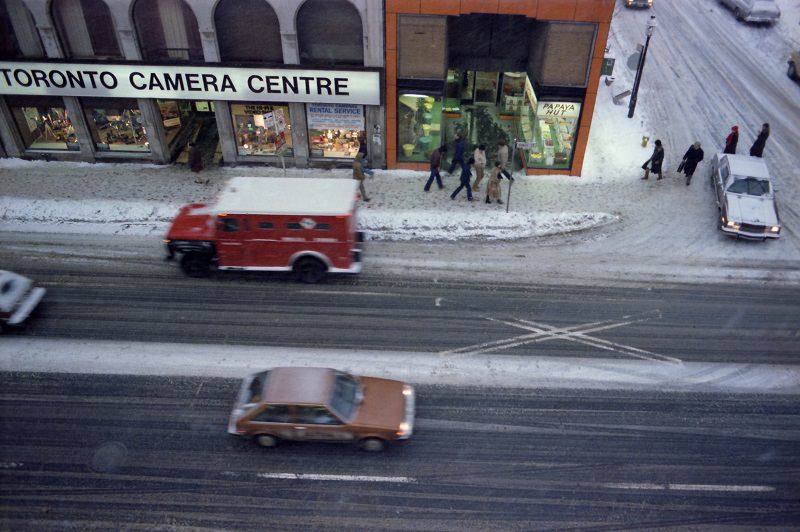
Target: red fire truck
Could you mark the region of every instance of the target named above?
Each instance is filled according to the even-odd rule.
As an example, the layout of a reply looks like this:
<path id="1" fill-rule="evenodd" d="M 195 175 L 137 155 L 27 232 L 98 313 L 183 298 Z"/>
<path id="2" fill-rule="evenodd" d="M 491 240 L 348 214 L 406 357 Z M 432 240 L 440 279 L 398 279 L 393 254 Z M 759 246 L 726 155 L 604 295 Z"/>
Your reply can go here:
<path id="1" fill-rule="evenodd" d="M 362 267 L 363 233 L 357 228 L 357 182 L 351 179 L 235 177 L 231 179 L 213 204 L 194 203 L 182 207 L 165 237 L 169 260 L 180 256 L 180 265 L 187 275 L 197 277 L 207 276 L 213 270 L 292 271 L 301 282 L 316 283 L 328 273 L 359 273 Z"/>

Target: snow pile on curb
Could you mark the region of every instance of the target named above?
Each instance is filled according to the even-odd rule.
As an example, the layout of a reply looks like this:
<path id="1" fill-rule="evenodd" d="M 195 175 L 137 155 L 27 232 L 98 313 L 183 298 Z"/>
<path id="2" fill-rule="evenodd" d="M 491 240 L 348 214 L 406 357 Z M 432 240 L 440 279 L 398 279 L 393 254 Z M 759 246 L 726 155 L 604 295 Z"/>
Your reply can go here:
<path id="1" fill-rule="evenodd" d="M 583 230 L 615 221 L 617 217 L 606 213 L 554 213 L 456 212 L 418 211 L 378 209 L 361 211 L 359 221 L 370 240 L 455 240 L 467 238 L 509 239 L 551 235 Z M 48 232 L 148 235 L 166 232 L 170 223 L 180 208 L 178 204 L 141 201 L 42 199 L 11 197 L 0 197 L 0 230 L 20 230 Z"/>

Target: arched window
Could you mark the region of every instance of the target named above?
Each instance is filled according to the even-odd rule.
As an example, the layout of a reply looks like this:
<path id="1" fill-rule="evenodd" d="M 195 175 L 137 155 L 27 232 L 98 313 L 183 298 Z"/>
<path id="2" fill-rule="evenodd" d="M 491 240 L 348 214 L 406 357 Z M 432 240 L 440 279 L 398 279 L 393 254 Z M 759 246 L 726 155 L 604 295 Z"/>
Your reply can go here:
<path id="1" fill-rule="evenodd" d="M 307 0 L 297 12 L 297 31 L 301 65 L 363 65 L 364 60 L 363 47 L 363 33 L 361 17 L 356 8 L 348 0 Z"/>
<path id="2" fill-rule="evenodd" d="M 32 15 L 21 0 L 0 0 L 0 58 L 9 59 L 28 57 L 44 57 L 43 48 Z"/>
<path id="3" fill-rule="evenodd" d="M 144 61 L 201 61 L 203 57 L 202 49 L 197 21 L 190 7 L 182 0 L 136 0 L 134 7 L 134 19 Z"/>
<path id="4" fill-rule="evenodd" d="M 52 11 L 54 21 L 64 47 L 65 53 L 69 58 L 120 58 L 121 54 L 113 22 L 109 8 L 102 0 L 53 0 Z"/>
<path id="5" fill-rule="evenodd" d="M 215 24 L 221 59 L 225 61 L 255 61 L 271 63 L 283 63 L 283 58 L 281 38 L 278 18 L 272 7 L 264 0 L 221 0 L 215 10 Z M 242 29 L 255 26 L 259 29 L 256 36 L 251 32 Z"/>

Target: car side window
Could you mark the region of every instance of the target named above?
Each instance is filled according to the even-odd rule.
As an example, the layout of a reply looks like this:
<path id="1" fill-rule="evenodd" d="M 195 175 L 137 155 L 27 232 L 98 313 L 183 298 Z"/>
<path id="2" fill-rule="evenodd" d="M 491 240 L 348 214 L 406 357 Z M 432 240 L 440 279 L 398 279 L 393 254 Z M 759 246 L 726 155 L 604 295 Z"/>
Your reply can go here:
<path id="1" fill-rule="evenodd" d="M 263 222 L 258 222 L 258 228 L 263 230 L 267 230 L 275 228 L 272 222 L 261 221 Z"/>
<path id="2" fill-rule="evenodd" d="M 729 175 L 729 169 L 727 165 L 722 165 L 720 168 L 720 174 L 721 180 L 724 184 L 725 183 Z"/>
<path id="3" fill-rule="evenodd" d="M 256 422 L 275 423 L 286 423 L 290 422 L 289 410 L 288 405 L 272 404 L 266 406 L 266 408 L 252 418 L 252 421 Z"/>
<path id="4" fill-rule="evenodd" d="M 340 420 L 333 415 L 327 408 L 320 406 L 297 406 L 295 410 L 296 422 L 302 424 L 313 424 L 336 425 L 342 424 Z"/>

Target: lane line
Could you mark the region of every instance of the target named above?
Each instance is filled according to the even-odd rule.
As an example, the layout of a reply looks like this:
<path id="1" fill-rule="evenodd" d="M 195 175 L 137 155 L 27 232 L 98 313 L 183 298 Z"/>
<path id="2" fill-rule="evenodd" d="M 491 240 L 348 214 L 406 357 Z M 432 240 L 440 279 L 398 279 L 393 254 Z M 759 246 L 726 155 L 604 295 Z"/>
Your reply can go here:
<path id="1" fill-rule="evenodd" d="M 775 487 L 760 485 L 724 485 L 702 484 L 658 483 L 603 483 L 603 487 L 614 489 L 639 490 L 660 490 L 683 491 L 727 492 L 770 492 L 775 491 Z"/>
<path id="2" fill-rule="evenodd" d="M 300 473 L 259 473 L 257 477 L 268 479 L 299 480 L 330 481 L 359 482 L 374 482 L 397 483 L 417 483 L 416 479 L 412 477 L 396 476 L 375 476 L 353 475 L 316 474 Z"/>

